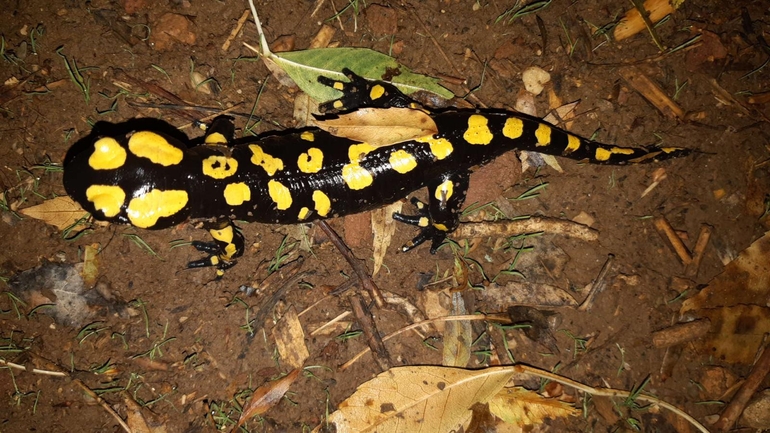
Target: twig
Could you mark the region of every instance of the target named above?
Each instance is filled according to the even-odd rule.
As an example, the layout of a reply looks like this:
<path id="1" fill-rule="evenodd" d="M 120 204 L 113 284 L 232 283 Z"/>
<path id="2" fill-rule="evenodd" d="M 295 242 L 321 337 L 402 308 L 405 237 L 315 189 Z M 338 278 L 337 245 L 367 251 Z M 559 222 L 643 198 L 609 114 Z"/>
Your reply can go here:
<path id="1" fill-rule="evenodd" d="M 128 433 L 133 433 L 131 429 L 123 419 L 112 409 L 108 403 L 95 393 L 79 379 L 73 378 L 68 373 L 61 371 L 42 370 L 37 368 L 29 369 L 27 367 L 0 359 L 0 364 L 4 365 L 10 368 L 14 368 L 24 371 L 29 371 L 36 374 L 40 374 L 58 377 L 66 377 L 71 378 L 73 383 L 77 385 L 91 398 L 95 401 L 116 420 L 117 423 Z M 32 356 L 39 359 L 44 359 L 36 355 L 32 354 Z M 48 364 L 52 364 L 49 360 Z M 56 365 L 55 368 L 60 369 Z"/>
<path id="2" fill-rule="evenodd" d="M 542 378 L 571 387 L 588 394 L 595 396 L 626 398 L 632 397 L 632 392 L 610 388 L 600 388 L 592 387 L 565 377 L 543 370 L 522 364 L 518 364 L 513 367 L 516 372 Z M 690 415 L 670 403 L 648 395 L 640 393 L 634 393 L 633 397 L 636 400 L 658 405 L 672 412 L 685 419 L 696 428 L 703 433 L 710 433 L 707 429 Z"/>
<path id="3" fill-rule="evenodd" d="M 708 245 L 713 228 L 707 224 L 703 224 L 694 249 L 692 253 L 692 261 L 686 266 L 684 274 L 687 278 L 693 279 L 697 274 L 707 246 Z"/>
<path id="4" fill-rule="evenodd" d="M 388 352 L 384 345 L 384 343 L 380 336 L 374 321 L 360 294 L 354 293 L 348 297 L 354 316 L 361 327 L 366 337 L 368 346 L 374 355 L 376 361 L 382 371 L 386 371 L 391 367 L 392 363 Z"/>
<path id="5" fill-rule="evenodd" d="M 682 263 L 688 266 L 692 261 L 692 255 L 666 219 L 662 216 L 654 219 L 654 225 L 659 234 L 665 239 L 668 240 L 670 246 L 672 247 Z"/>
<path id="6" fill-rule="evenodd" d="M 233 29 L 228 37 L 221 47 L 222 51 L 227 51 L 232 43 L 232 42 L 237 36 L 243 27 L 245 23 L 248 19 L 250 11 L 246 9 L 241 16 L 238 21 L 234 29 Z"/>
<path id="7" fill-rule="evenodd" d="M 110 406 L 106 401 L 95 393 L 79 379 L 73 379 L 73 382 L 81 388 L 91 398 L 95 401 L 106 411 L 113 416 L 120 426 L 128 433 L 133 433 L 133 431 L 128 425 Z"/>
<path id="8" fill-rule="evenodd" d="M 685 342 L 695 340 L 707 334 L 711 326 L 711 321 L 707 318 L 684 323 L 679 323 L 661 330 L 653 332 L 652 337 L 652 342 L 654 347 L 661 348 L 678 345 Z"/>
<path id="9" fill-rule="evenodd" d="M 323 220 L 315 222 L 320 227 L 353 269 L 360 280 L 364 289 L 367 290 L 377 306 L 381 309 L 385 304 L 381 292 L 374 282 L 363 261 L 355 257 L 349 247 L 344 243 L 333 229 Z"/>
<path id="10" fill-rule="evenodd" d="M 606 278 L 609 271 L 614 260 L 614 255 L 610 254 L 609 255 L 598 275 L 591 285 L 591 288 L 588 294 L 577 310 L 582 312 L 589 311 L 592 307 L 596 296 L 603 291 L 607 284 Z"/>
<path id="11" fill-rule="evenodd" d="M 23 371 L 28 371 L 35 374 L 39 374 L 52 376 L 59 377 L 66 377 L 69 375 L 65 372 L 45 370 L 35 368 L 29 369 L 26 366 L 0 359 L 0 365 L 5 365 L 5 366 Z"/>
<path id="12" fill-rule="evenodd" d="M 714 425 L 714 429 L 723 432 L 729 431 L 743 411 L 746 405 L 770 371 L 770 345 L 766 344 L 762 347 L 762 352 L 749 375 L 732 400 L 725 409 L 718 420 Z"/>

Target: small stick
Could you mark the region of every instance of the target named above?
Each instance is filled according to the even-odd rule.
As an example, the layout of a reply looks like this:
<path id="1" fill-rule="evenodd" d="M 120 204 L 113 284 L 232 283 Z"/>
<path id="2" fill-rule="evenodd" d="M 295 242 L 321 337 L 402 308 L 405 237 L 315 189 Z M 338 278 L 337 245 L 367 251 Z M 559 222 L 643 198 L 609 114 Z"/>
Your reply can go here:
<path id="1" fill-rule="evenodd" d="M 706 318 L 684 323 L 679 323 L 661 330 L 653 332 L 652 337 L 652 342 L 655 347 L 660 348 L 668 347 L 678 345 L 685 342 L 694 340 L 699 338 L 707 333 L 711 327 L 711 321 Z"/>
<path id="2" fill-rule="evenodd" d="M 293 288 L 295 284 L 311 273 L 309 272 L 299 272 L 304 259 L 301 255 L 295 261 L 288 265 L 280 272 L 275 272 L 266 278 L 260 285 L 261 291 L 268 292 L 275 284 L 280 284 L 274 291 L 267 300 L 263 300 L 259 309 L 252 320 L 255 330 L 262 327 L 266 319 L 274 307 L 281 299 L 285 297 L 286 293 Z M 279 279 L 281 281 L 274 281 Z"/>
<path id="3" fill-rule="evenodd" d="M 614 254 L 609 254 L 607 259 L 597 277 L 592 284 L 589 292 L 585 299 L 577 309 L 579 311 L 589 311 L 592 307 L 596 296 L 603 291 L 607 284 L 606 278 L 609 271 L 614 260 Z"/>
<path id="4" fill-rule="evenodd" d="M 126 432 L 131 433 L 134 431 L 127 424 L 110 406 L 107 402 L 87 386 L 79 379 L 73 379 L 73 382 L 80 387 L 81 387 L 86 394 L 95 401 L 106 411 L 113 416 L 118 423 Z"/>
<path id="5" fill-rule="evenodd" d="M 373 319 L 360 294 L 355 293 L 348 297 L 356 321 L 360 324 L 367 340 L 368 345 L 373 354 L 378 365 L 382 371 L 387 371 L 392 364 L 390 357 Z"/>
<path id="6" fill-rule="evenodd" d="M 620 75 L 638 92 L 662 113 L 668 117 L 674 116 L 681 120 L 685 119 L 685 112 L 681 107 L 664 93 L 662 89 L 646 76 L 636 69 L 632 67 L 620 69 Z"/>
<path id="7" fill-rule="evenodd" d="M 707 224 L 703 224 L 694 249 L 692 255 L 692 262 L 687 265 L 685 269 L 685 276 L 692 279 L 696 276 L 699 270 L 699 267 L 705 253 L 706 248 L 709 242 L 713 228 Z"/>
<path id="8" fill-rule="evenodd" d="M 234 29 L 233 29 L 228 37 L 221 47 L 222 51 L 227 51 L 234 40 L 243 27 L 246 21 L 248 20 L 250 12 L 248 8 L 247 8 L 239 19 Z"/>
<path id="9" fill-rule="evenodd" d="M 730 430 L 741 414 L 749 401 L 770 371 L 770 345 L 766 344 L 761 349 L 762 351 L 750 374 L 735 395 L 733 399 L 724 410 L 719 419 L 714 425 L 714 430 L 725 432 Z"/>
<path id="10" fill-rule="evenodd" d="M 682 263 L 688 265 L 693 261 L 692 256 L 688 249 L 676 233 L 671 225 L 663 216 L 654 218 L 654 225 L 661 237 L 668 240 L 670 246 L 672 247 Z"/>
<path id="11" fill-rule="evenodd" d="M 458 239 L 482 238 L 492 236 L 508 237 L 515 234 L 543 232 L 551 234 L 559 234 L 586 241 L 597 241 L 599 233 L 596 229 L 571 221 L 554 218 L 534 217 L 525 219 L 512 221 L 468 223 L 462 223 L 450 237 Z"/>
<path id="12" fill-rule="evenodd" d="M 324 232 L 353 269 L 356 274 L 359 278 L 362 284 L 363 288 L 369 292 L 378 308 L 382 308 L 385 304 L 381 292 L 373 280 L 362 260 L 356 258 L 348 246 L 342 241 L 337 233 L 324 221 L 316 221 L 316 223 Z"/>

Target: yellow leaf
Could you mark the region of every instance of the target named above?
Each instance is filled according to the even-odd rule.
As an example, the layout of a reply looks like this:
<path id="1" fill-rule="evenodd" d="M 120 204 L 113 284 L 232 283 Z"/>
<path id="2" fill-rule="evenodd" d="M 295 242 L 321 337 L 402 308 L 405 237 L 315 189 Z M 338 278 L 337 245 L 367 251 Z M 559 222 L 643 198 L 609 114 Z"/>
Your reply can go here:
<path id="1" fill-rule="evenodd" d="M 522 426 L 530 426 L 542 423 L 545 418 L 556 418 L 576 415 L 579 411 L 568 404 L 554 399 L 547 399 L 532 391 L 517 387 L 502 390 L 489 401 L 490 412 L 507 423 Z"/>
<path id="2" fill-rule="evenodd" d="M 367 143 L 376 147 L 380 147 L 400 143 L 406 141 L 433 135 L 438 132 L 437 126 L 430 116 L 424 111 L 406 108 L 363 108 L 358 110 L 329 119 L 320 120 L 316 122 L 318 127 L 336 136 Z"/>
<path id="3" fill-rule="evenodd" d="M 69 227 L 80 219 L 89 214 L 81 208 L 79 204 L 75 202 L 68 196 L 61 196 L 45 201 L 41 204 L 20 210 L 19 212 L 26 216 L 40 220 L 57 227 L 60 231 Z"/>
<path id="4" fill-rule="evenodd" d="M 483 403 L 500 391 L 514 373 L 513 367 L 497 367 L 480 370 L 469 370 L 445 367 L 423 366 L 394 367 L 360 386 L 353 395 L 339 405 L 339 409 L 329 416 L 329 421 L 335 423 L 337 433 L 358 432 L 394 433 L 399 432 L 442 433 L 450 431 L 470 418 L 472 406 L 476 403 Z"/>

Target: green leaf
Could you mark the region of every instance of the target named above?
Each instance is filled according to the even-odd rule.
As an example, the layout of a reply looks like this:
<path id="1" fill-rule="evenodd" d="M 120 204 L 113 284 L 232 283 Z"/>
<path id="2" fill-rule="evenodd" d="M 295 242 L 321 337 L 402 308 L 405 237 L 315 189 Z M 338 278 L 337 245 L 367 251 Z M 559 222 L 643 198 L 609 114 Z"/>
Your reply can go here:
<path id="1" fill-rule="evenodd" d="M 431 92 L 447 99 L 454 97 L 452 92 L 438 84 L 438 79 L 414 73 L 408 68 L 400 64 L 393 58 L 381 53 L 366 48 L 321 48 L 308 50 L 277 53 L 270 53 L 268 57 L 282 68 L 302 90 L 314 99 L 324 102 L 339 98 L 343 93 L 318 82 L 318 76 L 325 76 L 333 80 L 348 81 L 340 71 L 345 68 L 349 68 L 358 75 L 371 80 L 382 80 L 384 76 L 393 77 L 390 81 L 407 95 L 421 90 Z"/>

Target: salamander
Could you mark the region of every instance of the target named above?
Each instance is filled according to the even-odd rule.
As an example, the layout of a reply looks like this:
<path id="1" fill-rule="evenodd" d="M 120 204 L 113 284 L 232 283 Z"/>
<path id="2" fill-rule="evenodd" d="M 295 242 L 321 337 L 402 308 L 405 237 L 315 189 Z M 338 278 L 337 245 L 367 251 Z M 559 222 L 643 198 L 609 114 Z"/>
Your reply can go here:
<path id="1" fill-rule="evenodd" d="M 108 135 L 92 134 L 70 151 L 65 162 L 64 185 L 68 194 L 96 219 L 132 225 L 144 229 L 163 229 L 188 220 L 201 220 L 215 241 L 192 243 L 208 257 L 188 263 L 189 267 L 215 266 L 219 276 L 243 253 L 244 239 L 231 220 L 283 224 L 301 223 L 367 211 L 400 200 L 419 188 L 428 187 L 428 203 L 413 200 L 417 209 L 414 215 L 395 213 L 394 219 L 418 227 L 418 235 L 401 249 L 406 251 L 430 240 L 432 253 L 458 225 L 458 218 L 472 170 L 509 151 L 528 150 L 599 164 L 655 162 L 688 154 L 690 150 L 676 147 L 654 148 L 634 148 L 603 144 L 576 136 L 528 115 L 506 111 L 464 110 L 431 111 L 419 106 L 388 82 L 364 79 L 346 69 L 347 82 L 318 77 L 321 82 L 342 92 L 341 98 L 321 105 L 322 110 L 334 113 L 354 111 L 365 107 L 426 109 L 437 126 L 437 133 L 386 146 L 376 146 L 313 128 L 235 140 L 232 119 L 221 116 L 212 122 L 201 144 L 191 146 L 186 141 L 154 128 Z"/>

